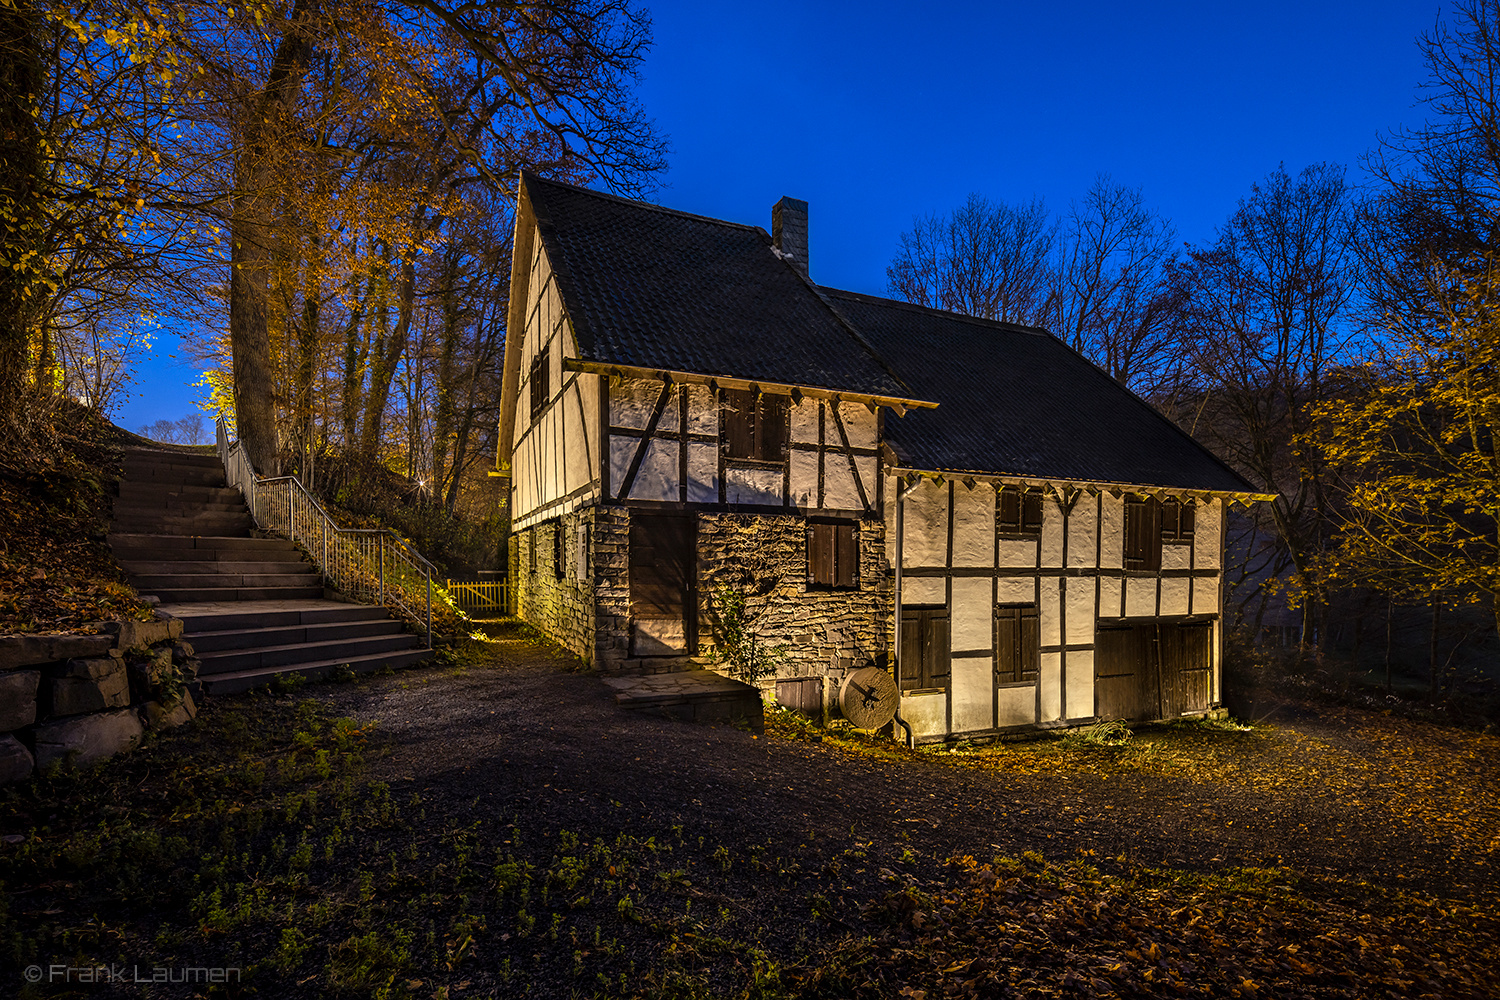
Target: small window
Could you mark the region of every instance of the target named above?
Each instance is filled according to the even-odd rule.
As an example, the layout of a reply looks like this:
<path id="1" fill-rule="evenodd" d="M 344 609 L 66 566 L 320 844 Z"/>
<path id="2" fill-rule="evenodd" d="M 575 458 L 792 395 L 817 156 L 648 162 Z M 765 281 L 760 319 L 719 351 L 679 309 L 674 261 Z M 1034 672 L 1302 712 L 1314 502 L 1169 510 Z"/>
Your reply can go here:
<path id="1" fill-rule="evenodd" d="M 1034 604 L 1011 606 L 1000 606 L 995 609 L 994 624 L 995 675 L 997 683 L 1034 682 L 1038 676 L 1040 653 L 1038 607 Z"/>
<path id="2" fill-rule="evenodd" d="M 849 522 L 813 522 L 808 525 L 808 578 L 810 586 L 844 589 L 857 589 L 859 548 L 857 526 Z"/>
<path id="3" fill-rule="evenodd" d="M 564 553 L 564 529 L 562 520 L 552 521 L 552 533 L 553 567 L 555 579 L 560 580 L 564 579 L 566 563 Z"/>
<path id="4" fill-rule="evenodd" d="M 530 396 L 531 418 L 534 422 L 545 408 L 550 398 L 550 379 L 549 362 L 550 346 L 543 349 L 532 362 L 530 369 Z"/>
<path id="5" fill-rule="evenodd" d="M 1040 490 L 1008 486 L 1001 489 L 999 496 L 999 526 L 1001 532 L 1013 534 L 1040 535 L 1042 523 L 1042 495 Z"/>
<path id="6" fill-rule="evenodd" d="M 950 622 L 948 608 L 908 608 L 902 609 L 901 624 L 902 629 L 898 664 L 901 691 L 938 690 L 947 688 L 950 675 Z"/>
<path id="7" fill-rule="evenodd" d="M 538 552 L 540 546 L 539 527 L 533 527 L 528 534 L 529 538 L 528 551 L 528 572 L 532 575 L 537 574 L 539 557 Z"/>
<path id="8" fill-rule="evenodd" d="M 789 426 L 788 397 L 765 393 L 757 394 L 749 390 L 723 390 L 721 396 L 721 421 L 723 446 L 727 458 L 779 462 L 785 460 Z"/>

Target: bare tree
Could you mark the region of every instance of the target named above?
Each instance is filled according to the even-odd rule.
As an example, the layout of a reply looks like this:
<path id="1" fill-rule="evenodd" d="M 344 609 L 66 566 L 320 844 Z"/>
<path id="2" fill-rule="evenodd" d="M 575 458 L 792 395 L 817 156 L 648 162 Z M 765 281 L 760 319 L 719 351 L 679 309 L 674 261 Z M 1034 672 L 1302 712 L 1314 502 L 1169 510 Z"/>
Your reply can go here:
<path id="1" fill-rule="evenodd" d="M 912 229 L 900 237 L 900 251 L 886 270 L 891 293 L 912 302 L 982 318 L 1031 325 L 1044 324 L 1052 304 L 1053 254 L 1059 229 L 1040 199 L 1017 205 L 990 201 L 979 194 L 971 194 L 964 204 L 945 217 L 935 215 L 915 220 Z"/>
<path id="2" fill-rule="evenodd" d="M 1352 309 L 1362 269 L 1356 252 L 1358 208 L 1340 166 L 1325 163 L 1306 167 L 1294 179 L 1281 168 L 1253 187 L 1210 246 L 1192 249 L 1173 272 L 1183 295 L 1184 350 L 1192 369 L 1193 389 L 1179 398 L 1177 419 L 1261 490 L 1279 495 L 1266 509 L 1275 536 L 1285 549 L 1302 597 L 1304 638 L 1310 640 L 1315 630 L 1319 588 L 1314 566 L 1325 545 L 1328 521 L 1322 475 L 1317 457 L 1297 443 L 1310 427 L 1309 407 L 1325 397 L 1329 372 L 1335 365 L 1355 359 L 1360 340 Z"/>
<path id="3" fill-rule="evenodd" d="M 1074 203 L 1065 219 L 1058 271 L 1054 332 L 1122 384 L 1150 397 L 1168 382 L 1177 365 L 1176 319 L 1181 297 L 1168 279 L 1175 231 L 1171 223 L 1147 207 L 1140 189 L 1124 186 L 1101 174 L 1081 201 Z"/>

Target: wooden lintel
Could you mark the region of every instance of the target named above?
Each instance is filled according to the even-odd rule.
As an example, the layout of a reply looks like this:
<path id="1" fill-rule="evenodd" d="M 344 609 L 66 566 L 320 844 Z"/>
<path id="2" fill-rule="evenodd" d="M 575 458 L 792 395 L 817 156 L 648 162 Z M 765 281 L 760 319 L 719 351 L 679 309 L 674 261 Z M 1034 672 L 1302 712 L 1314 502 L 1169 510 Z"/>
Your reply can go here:
<path id="1" fill-rule="evenodd" d="M 795 388 L 806 397 L 828 399 L 836 396 L 845 401 L 889 407 L 901 415 L 911 408 L 935 408 L 939 405 L 933 401 L 852 392 L 794 383 L 778 383 L 672 370 L 668 372 L 676 384 L 703 384 L 715 389 L 747 389 L 754 388 L 763 393 L 790 395 Z M 562 365 L 565 371 L 613 374 L 643 378 L 659 378 L 665 370 L 616 364 L 577 358 L 565 358 Z"/>

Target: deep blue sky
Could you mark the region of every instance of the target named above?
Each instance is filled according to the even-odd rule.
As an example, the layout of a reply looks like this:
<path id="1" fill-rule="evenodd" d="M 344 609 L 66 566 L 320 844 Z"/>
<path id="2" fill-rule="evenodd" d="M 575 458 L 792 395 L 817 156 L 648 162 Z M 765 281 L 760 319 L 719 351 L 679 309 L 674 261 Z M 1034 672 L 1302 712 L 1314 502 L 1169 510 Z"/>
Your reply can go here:
<path id="1" fill-rule="evenodd" d="M 1359 159 L 1387 129 L 1420 120 L 1416 86 L 1425 76 L 1414 38 L 1434 24 L 1440 5 L 1430 2 L 1268 2 L 1252 6 L 1193 3 L 992 3 L 716 3 L 697 0 L 651 2 L 655 40 L 639 91 L 648 113 L 671 142 L 670 168 L 655 199 L 670 207 L 770 228 L 770 206 L 783 194 L 810 201 L 811 274 L 820 284 L 884 294 L 886 266 L 914 216 L 951 209 L 973 191 L 1004 201 L 1042 197 L 1059 213 L 1102 172 L 1144 190 L 1147 202 L 1175 221 L 1182 242 L 1206 242 L 1254 182 L 1284 162 L 1290 172 L 1324 159 L 1350 165 L 1351 180 L 1362 181 Z M 117 421 L 128 428 L 189 411 L 199 373 L 169 361 L 173 340 L 164 336 Z"/>

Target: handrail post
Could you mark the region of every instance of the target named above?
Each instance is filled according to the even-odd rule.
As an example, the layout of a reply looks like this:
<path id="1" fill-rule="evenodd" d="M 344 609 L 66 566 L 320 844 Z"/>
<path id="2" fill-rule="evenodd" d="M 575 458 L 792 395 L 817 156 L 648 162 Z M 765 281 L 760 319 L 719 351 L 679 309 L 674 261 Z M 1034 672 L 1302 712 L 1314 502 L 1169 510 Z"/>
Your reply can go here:
<path id="1" fill-rule="evenodd" d="M 429 567 L 426 571 L 427 589 L 426 594 L 427 642 L 427 648 L 432 649 L 432 579 L 431 570 Z"/>
<path id="2" fill-rule="evenodd" d="M 380 603 L 383 607 L 386 603 L 385 596 L 384 536 L 384 533 L 377 534 L 378 546 L 378 561 L 379 591 Z"/>

